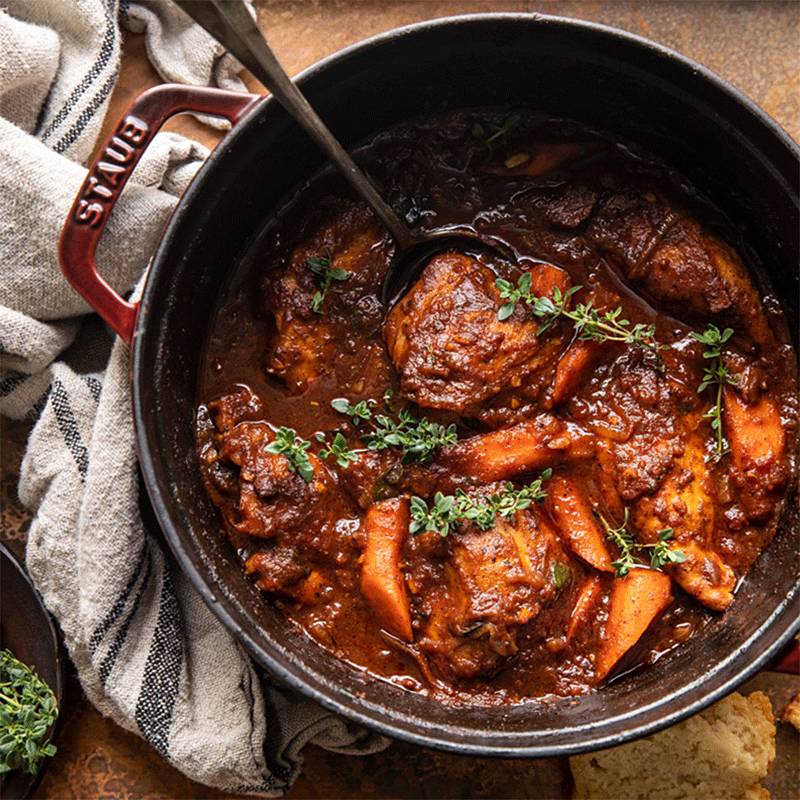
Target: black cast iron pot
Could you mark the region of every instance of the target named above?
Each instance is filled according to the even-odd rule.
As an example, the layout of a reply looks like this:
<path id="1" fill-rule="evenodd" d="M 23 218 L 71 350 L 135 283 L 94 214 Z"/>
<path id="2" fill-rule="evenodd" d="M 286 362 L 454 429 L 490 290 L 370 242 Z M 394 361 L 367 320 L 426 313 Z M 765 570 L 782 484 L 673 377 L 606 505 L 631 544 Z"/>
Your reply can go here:
<path id="1" fill-rule="evenodd" d="M 134 411 L 142 473 L 157 517 L 177 560 L 221 620 L 273 675 L 333 710 L 392 736 L 463 753 L 529 756 L 561 755 L 612 745 L 664 727 L 718 699 L 766 663 L 797 629 L 800 588 L 797 581 L 797 524 L 788 511 L 778 535 L 741 586 L 731 609 L 670 656 L 589 696 L 488 709 L 446 707 L 354 671 L 286 622 L 245 576 L 203 488 L 194 453 L 193 420 L 201 348 L 220 292 L 246 245 L 291 190 L 323 166 L 319 152 L 274 101 L 209 89 L 169 86 L 151 90 L 136 101 L 99 156 L 65 226 L 61 244 L 62 264 L 69 279 L 120 335 L 131 340 Z M 795 329 L 798 309 L 798 183 L 800 152 L 786 134 L 750 101 L 700 66 L 646 40 L 611 29 L 572 20 L 524 14 L 489 14 L 439 20 L 393 31 L 337 53 L 301 74 L 297 82 L 339 138 L 352 146 L 387 126 L 424 114 L 465 107 L 521 107 L 575 119 L 640 144 L 675 166 L 729 214 L 757 254 Z M 93 253 L 111 207 L 145 146 L 166 117 L 187 110 L 219 114 L 236 122 L 180 201 L 155 254 L 139 308 L 121 300 L 97 275 Z"/>

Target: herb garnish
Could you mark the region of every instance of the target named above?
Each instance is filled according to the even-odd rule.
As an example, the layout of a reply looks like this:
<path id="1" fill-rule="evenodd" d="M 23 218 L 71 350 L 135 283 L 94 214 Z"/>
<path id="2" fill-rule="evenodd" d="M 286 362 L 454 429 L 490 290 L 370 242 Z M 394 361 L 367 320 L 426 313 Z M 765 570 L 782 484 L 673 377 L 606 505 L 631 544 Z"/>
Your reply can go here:
<path id="1" fill-rule="evenodd" d="M 410 514 L 409 533 L 416 534 L 428 531 L 434 531 L 445 537 L 449 534 L 451 526 L 455 525 L 460 517 L 457 506 L 457 498 L 451 495 L 446 496 L 437 491 L 430 508 L 423 498 L 413 496 L 410 500 Z"/>
<path id="2" fill-rule="evenodd" d="M 673 538 L 674 532 L 672 528 L 665 528 L 658 531 L 658 542 L 650 544 L 639 544 L 627 529 L 629 517 L 629 511 L 626 507 L 622 524 L 617 527 L 612 527 L 604 517 L 599 516 L 607 538 L 619 548 L 620 553 L 619 558 L 612 563 L 618 577 L 623 577 L 628 574 L 631 568 L 645 566 L 636 559 L 634 552 L 638 550 L 650 550 L 650 568 L 655 569 L 660 569 L 665 565 L 671 563 L 683 563 L 686 559 L 686 555 L 680 550 L 671 549 L 667 543 Z"/>
<path id="3" fill-rule="evenodd" d="M 572 580 L 572 571 L 568 564 L 556 561 L 552 566 L 552 571 L 553 581 L 558 591 L 562 589 Z"/>
<path id="4" fill-rule="evenodd" d="M 536 332 L 537 336 L 543 334 L 560 316 L 571 320 L 580 339 L 600 342 L 613 341 L 644 349 L 655 355 L 659 369 L 664 370 L 659 351 L 661 347 L 655 339 L 655 324 L 636 323 L 633 327 L 627 319 L 621 318 L 622 307 L 603 312 L 593 306 L 592 302 L 576 305 L 575 309 L 568 309 L 567 303 L 571 296 L 581 289 L 582 285 L 577 285 L 562 293 L 558 287 L 554 287 L 552 297 L 537 297 L 531 293 L 531 273 L 526 273 L 519 278 L 516 287 L 505 279 L 497 279 L 495 283 L 501 298 L 507 301 L 498 310 L 498 319 L 502 321 L 509 318 L 513 313 L 518 302 L 522 301 L 531 308 L 532 313 L 541 321 Z"/>
<path id="5" fill-rule="evenodd" d="M 319 442 L 326 445 L 319 453 L 319 457 L 324 460 L 330 457 L 334 458 L 339 467 L 346 468 L 352 463 L 357 463 L 360 459 L 359 450 L 350 450 L 347 440 L 341 432 L 336 432 L 332 442 L 328 443 L 324 434 L 318 432 L 316 437 Z"/>
<path id="6" fill-rule="evenodd" d="M 703 378 L 697 389 L 697 393 L 701 393 L 710 386 L 714 386 L 715 402 L 704 414 L 704 418 L 711 420 L 711 427 L 716 437 L 716 461 L 729 451 L 729 444 L 724 435 L 722 421 L 722 411 L 723 389 L 725 385 L 738 385 L 737 377 L 731 374 L 723 362 L 722 355 L 722 347 L 732 336 L 734 331 L 730 328 L 726 328 L 722 331 L 711 323 L 702 334 L 694 332 L 689 333 L 692 339 L 707 346 L 702 355 L 708 362 L 704 370 Z"/>
<path id="7" fill-rule="evenodd" d="M 520 489 L 516 489 L 511 482 L 506 483 L 502 491 L 486 496 L 471 496 L 459 489 L 454 497 L 437 492 L 430 508 L 423 498 L 412 497 L 410 504 L 411 519 L 409 529 L 412 534 L 428 531 L 438 532 L 443 538 L 448 535 L 452 527 L 463 521 L 472 521 L 482 530 L 488 530 L 493 527 L 498 515 L 504 518 L 511 518 L 519 511 L 527 509 L 534 501 L 541 502 L 546 498 L 547 492 L 542 489 L 542 482 L 551 476 L 552 471 L 548 469 L 542 472 L 540 477 Z"/>
<path id="8" fill-rule="evenodd" d="M 374 420 L 376 428 L 374 433 L 362 437 L 370 450 L 381 450 L 391 446 L 402 447 L 404 464 L 415 461 L 423 463 L 431 459 L 435 451 L 442 447 L 456 443 L 458 437 L 455 423 L 447 426 L 429 420 L 425 418 L 417 419 L 408 410 L 401 410 L 396 421 L 385 415 L 377 415 Z"/>
<path id="9" fill-rule="evenodd" d="M 307 451 L 312 446 L 310 442 L 299 437 L 294 429 L 280 426 L 275 432 L 275 439 L 266 446 L 265 450 L 270 453 L 284 455 L 288 462 L 290 470 L 297 473 L 307 482 L 311 481 L 313 474 L 313 468 L 308 457 Z"/>
<path id="10" fill-rule="evenodd" d="M 496 143 L 501 143 L 505 144 L 509 133 L 517 127 L 521 120 L 521 114 L 512 114 L 505 119 L 499 128 L 489 131 L 481 122 L 476 122 L 472 129 L 472 136 L 486 147 L 491 158 Z"/>
<path id="11" fill-rule="evenodd" d="M 370 420 L 372 416 L 370 406 L 375 404 L 375 400 L 362 400 L 355 404 L 351 404 L 346 398 L 337 398 L 331 401 L 331 405 L 333 409 L 342 414 L 350 416 L 353 424 L 357 425 L 362 421 Z"/>
<path id="12" fill-rule="evenodd" d="M 58 710 L 54 693 L 38 676 L 34 671 L 15 658 L 9 650 L 3 650 L 0 654 L 0 775 L 19 768 L 32 775 L 36 774 L 42 760 L 55 754 L 56 747 L 45 740 L 45 735 L 57 718 Z"/>
<path id="13" fill-rule="evenodd" d="M 315 256 L 307 259 L 306 264 L 313 273 L 318 289 L 313 296 L 311 308 L 316 313 L 321 313 L 321 306 L 331 286 L 333 281 L 343 281 L 350 277 L 349 271 L 332 267 L 332 260 L 330 256 Z"/>
<path id="14" fill-rule="evenodd" d="M 344 398 L 338 398 L 330 403 L 334 409 L 340 413 L 350 416 L 354 423 L 363 420 L 372 422 L 373 430 L 362 435 L 362 439 L 370 450 L 382 450 L 391 447 L 402 447 L 404 463 L 413 461 L 424 462 L 430 460 L 437 449 L 456 442 L 458 437 L 455 424 L 446 426 L 424 418 L 418 419 L 407 409 L 403 409 L 393 418 L 387 415 L 373 415 L 371 409 L 375 401 L 362 401 L 354 405 Z"/>

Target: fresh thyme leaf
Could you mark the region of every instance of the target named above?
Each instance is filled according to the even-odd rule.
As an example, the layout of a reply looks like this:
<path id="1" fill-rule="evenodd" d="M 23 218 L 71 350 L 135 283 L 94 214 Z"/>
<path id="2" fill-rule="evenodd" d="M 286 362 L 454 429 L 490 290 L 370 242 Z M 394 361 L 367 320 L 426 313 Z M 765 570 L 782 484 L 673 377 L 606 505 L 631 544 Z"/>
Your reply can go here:
<path id="1" fill-rule="evenodd" d="M 576 305 L 574 309 L 568 308 L 568 300 L 583 286 L 577 285 L 562 293 L 558 287 L 554 288 L 552 297 L 532 295 L 531 290 L 531 273 L 526 273 L 519 278 L 516 287 L 505 279 L 496 280 L 495 285 L 502 300 L 508 301 L 499 307 L 498 317 L 501 321 L 509 318 L 513 313 L 517 303 L 521 301 L 530 307 L 533 314 L 540 322 L 536 332 L 537 336 L 543 334 L 561 317 L 571 320 L 580 339 L 602 342 L 610 341 L 619 342 L 651 352 L 655 357 L 659 369 L 663 371 L 664 367 L 659 351 L 661 347 L 655 339 L 655 325 L 639 323 L 631 325 L 630 321 L 621 317 L 622 311 L 621 307 L 608 311 L 601 311 L 593 306 L 592 302 Z"/>
<path id="2" fill-rule="evenodd" d="M 343 281 L 350 277 L 350 272 L 345 270 L 332 267 L 332 261 L 330 256 L 315 256 L 307 259 L 306 264 L 313 274 L 318 288 L 312 298 L 312 310 L 316 313 L 321 313 L 321 307 L 333 281 Z"/>
<path id="3" fill-rule="evenodd" d="M 652 545 L 648 546 L 652 548 L 650 564 L 653 569 L 659 569 L 670 563 L 683 563 L 687 558 L 683 551 L 673 549 L 669 547 L 668 543 L 673 537 L 674 532 L 672 528 L 666 528 L 658 531 L 659 541 Z"/>
<path id="4" fill-rule="evenodd" d="M 382 450 L 391 447 L 402 447 L 404 464 L 414 461 L 425 463 L 431 459 L 436 450 L 447 445 L 454 444 L 458 438 L 455 424 L 445 426 L 424 418 L 417 419 L 408 409 L 401 409 L 398 414 L 391 416 L 384 414 L 373 414 L 372 409 L 377 403 L 372 399 L 353 404 L 345 398 L 337 398 L 330 403 L 337 412 L 350 416 L 353 423 L 357 425 L 363 420 L 372 424 L 373 429 L 362 434 L 362 440 L 370 450 Z M 387 389 L 383 396 L 384 404 L 387 408 L 392 398 L 391 390 Z"/>
<path id="5" fill-rule="evenodd" d="M 489 530 L 494 526 L 496 511 L 490 501 L 492 498 L 478 498 L 472 497 L 462 490 L 458 490 L 456 496 L 459 519 L 464 519 L 473 522 L 482 530 Z"/>
<path id="6" fill-rule="evenodd" d="M 34 671 L 14 657 L 8 649 L 0 653 L 0 775 L 19 769 L 32 775 L 36 774 L 43 759 L 56 753 L 55 745 L 45 741 L 46 734 L 58 716 L 55 694 Z"/>
<path id="7" fill-rule="evenodd" d="M 512 114 L 507 117 L 500 126 L 495 128 L 490 134 L 482 123 L 475 123 L 472 129 L 472 134 L 473 138 L 479 141 L 488 151 L 490 156 L 494 153 L 494 147 L 498 144 L 506 145 L 510 133 L 518 126 L 521 121 L 521 114 Z"/>
<path id="8" fill-rule="evenodd" d="M 541 472 L 539 477 L 520 489 L 515 489 L 512 483 L 507 483 L 503 492 L 499 495 L 492 495 L 499 498 L 496 503 L 496 512 L 505 518 L 511 517 L 518 511 L 527 509 L 534 502 L 543 502 L 547 496 L 547 492 L 542 489 L 542 483 L 551 477 L 553 471 L 549 468 Z"/>
<path id="9" fill-rule="evenodd" d="M 634 554 L 636 550 L 645 551 L 650 550 L 650 568 L 657 570 L 670 563 L 683 563 L 687 558 L 683 551 L 670 548 L 668 543 L 673 537 L 674 532 L 672 528 L 664 528 L 658 532 L 658 542 L 650 544 L 637 543 L 627 529 L 629 517 L 629 511 L 626 507 L 622 524 L 614 529 L 601 515 L 599 518 L 604 528 L 606 537 L 619 547 L 620 557 L 611 564 L 615 568 L 617 577 L 624 577 L 634 566 L 647 566 L 636 559 Z"/>
<path id="10" fill-rule="evenodd" d="M 710 387 L 714 387 L 714 403 L 704 414 L 704 418 L 709 419 L 712 430 L 715 435 L 715 458 L 719 461 L 729 450 L 729 444 L 724 435 L 722 420 L 722 413 L 723 391 L 725 385 L 737 385 L 739 379 L 729 372 L 723 361 L 722 354 L 722 347 L 733 336 L 733 329 L 725 328 L 722 332 L 716 325 L 710 324 L 703 333 L 692 332 L 689 337 L 706 346 L 702 357 L 708 361 L 704 369 L 703 378 L 697 389 L 698 394 Z"/>
<path id="11" fill-rule="evenodd" d="M 299 437 L 294 429 L 280 426 L 275 432 L 275 439 L 264 448 L 268 453 L 284 455 L 288 462 L 291 471 L 296 472 L 307 482 L 311 481 L 313 474 L 313 468 L 308 457 L 307 451 L 312 443 Z"/>
<path id="12" fill-rule="evenodd" d="M 441 447 L 455 443 L 458 439 L 455 424 L 445 426 L 431 421 L 426 418 L 416 419 L 405 409 L 399 413 L 397 421 L 386 415 L 378 415 L 374 417 L 375 431 L 362 437 L 371 450 L 381 450 L 390 447 L 401 447 L 403 451 L 403 461 L 407 463 L 412 461 L 425 462 L 431 459 L 435 451 Z"/>
<path id="13" fill-rule="evenodd" d="M 516 489 L 511 483 L 507 483 L 501 492 L 485 496 L 472 496 L 459 489 L 454 496 L 444 495 L 440 492 L 435 495 L 433 505 L 430 509 L 423 499 L 416 497 L 411 500 L 411 521 L 409 529 L 412 534 L 427 530 L 437 531 L 445 537 L 457 523 L 467 520 L 474 523 L 482 530 L 489 530 L 494 526 L 497 516 L 508 518 L 529 507 L 533 501 L 542 502 L 548 494 L 542 488 L 542 482 L 551 476 L 552 471 L 548 469 L 542 472 L 540 477 L 520 489 Z"/>
<path id="14" fill-rule="evenodd" d="M 557 590 L 563 589 L 572 579 L 572 571 L 568 564 L 556 561 L 552 566 L 552 570 L 553 580 Z"/>
<path id="15" fill-rule="evenodd" d="M 433 503 L 430 509 L 423 499 L 415 496 L 410 499 L 410 519 L 409 530 L 412 535 L 428 531 L 438 532 L 440 536 L 445 537 L 449 534 L 450 528 L 456 523 L 456 498 L 452 496 L 445 496 L 441 492 L 437 492 L 434 497 Z"/>
<path id="16" fill-rule="evenodd" d="M 362 421 L 367 421 L 371 419 L 372 413 L 370 406 L 375 404 L 373 400 L 362 400 L 355 404 L 350 403 L 346 398 L 337 398 L 331 401 L 331 406 L 338 412 L 350 416 L 353 424 L 357 425 Z"/>
<path id="17" fill-rule="evenodd" d="M 317 434 L 317 440 L 326 445 L 319 453 L 320 458 L 324 460 L 330 457 L 334 458 L 339 467 L 346 468 L 352 463 L 357 463 L 360 459 L 359 451 L 350 449 L 346 438 L 341 432 L 337 432 L 332 440 L 329 444 L 324 434 Z"/>
<path id="18" fill-rule="evenodd" d="M 617 527 L 612 527 L 606 519 L 601 515 L 599 517 L 604 529 L 607 538 L 619 548 L 619 558 L 612 562 L 617 577 L 624 577 L 636 563 L 633 552 L 636 544 L 632 537 L 627 530 L 629 511 L 626 507 L 622 524 Z"/>

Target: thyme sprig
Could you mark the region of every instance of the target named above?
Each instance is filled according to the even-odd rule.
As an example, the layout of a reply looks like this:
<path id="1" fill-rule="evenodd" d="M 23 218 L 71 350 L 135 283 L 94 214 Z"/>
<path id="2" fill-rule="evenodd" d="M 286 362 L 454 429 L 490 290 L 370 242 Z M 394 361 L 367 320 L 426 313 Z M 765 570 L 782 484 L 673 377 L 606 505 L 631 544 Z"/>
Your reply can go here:
<path id="1" fill-rule="evenodd" d="M 738 385 L 738 378 L 729 372 L 723 361 L 722 354 L 722 347 L 732 336 L 734 331 L 730 328 L 726 328 L 722 331 L 715 325 L 709 324 L 703 333 L 691 332 L 690 337 L 707 347 L 703 352 L 703 358 L 707 360 L 702 381 L 698 386 L 697 392 L 701 394 L 709 387 L 714 386 L 714 401 L 712 405 L 704 414 L 704 418 L 709 419 L 712 430 L 715 435 L 715 458 L 719 461 L 729 450 L 729 443 L 724 435 L 722 415 L 723 390 L 725 385 Z"/>
<path id="2" fill-rule="evenodd" d="M 637 542 L 627 528 L 629 520 L 629 511 L 626 507 L 621 525 L 614 527 L 601 515 L 599 517 L 606 536 L 619 550 L 619 557 L 612 563 L 617 577 L 624 577 L 634 567 L 648 566 L 636 558 L 636 551 L 650 551 L 650 569 L 658 570 L 669 563 L 682 563 L 687 559 L 683 551 L 670 548 L 669 541 L 674 537 L 674 530 L 668 527 L 658 531 L 658 541 L 654 543 L 644 544 Z"/>
<path id="3" fill-rule="evenodd" d="M 308 484 L 313 476 L 313 468 L 307 452 L 311 445 L 310 442 L 299 437 L 294 429 L 286 427 L 280 427 L 275 432 L 274 440 L 267 445 L 265 449 L 268 453 L 283 455 L 287 459 L 291 472 L 297 472 Z"/>
<path id="4" fill-rule="evenodd" d="M 346 398 L 337 398 L 331 401 L 331 407 L 339 413 L 349 416 L 353 425 L 358 425 L 363 421 L 367 421 L 371 419 L 372 415 L 371 407 L 375 405 L 375 400 L 363 400 L 353 404 Z"/>
<path id="5" fill-rule="evenodd" d="M 318 453 L 319 457 L 325 460 L 330 457 L 336 461 L 337 465 L 343 468 L 347 468 L 352 463 L 356 463 L 360 461 L 360 453 L 362 451 L 351 449 L 344 435 L 340 432 L 336 432 L 331 442 L 328 442 L 324 433 L 316 433 L 316 438 L 320 443 L 325 445 Z"/>
<path id="6" fill-rule="evenodd" d="M 651 352 L 655 357 L 659 368 L 663 371 L 664 367 L 659 351 L 662 346 L 655 340 L 655 325 L 640 323 L 631 325 L 630 321 L 622 317 L 622 307 L 607 311 L 598 310 L 592 303 L 577 304 L 573 310 L 568 307 L 568 300 L 583 286 L 577 285 L 562 293 L 558 287 L 554 287 L 552 297 L 534 295 L 531 291 L 531 273 L 525 273 L 519 279 L 516 286 L 506 279 L 497 279 L 495 283 L 501 298 L 506 301 L 498 311 L 498 319 L 502 321 L 509 318 L 514 313 L 517 303 L 523 302 L 530 307 L 533 314 L 540 322 L 536 332 L 537 336 L 545 332 L 561 317 L 569 319 L 580 339 L 601 342 L 619 342 Z"/>
<path id="7" fill-rule="evenodd" d="M 334 281 L 343 281 L 350 277 L 350 271 L 333 267 L 331 256 L 315 256 L 307 259 L 306 264 L 314 275 L 317 290 L 312 298 L 311 308 L 316 313 L 320 313 L 323 302 Z"/>
<path id="8" fill-rule="evenodd" d="M 34 671 L 14 657 L 8 649 L 0 652 L 0 775 L 18 769 L 22 770 L 32 775 L 36 774 L 43 759 L 55 754 L 56 747 L 44 739 L 59 714 L 54 693 L 50 688 Z"/>
<path id="9" fill-rule="evenodd" d="M 472 129 L 472 137 L 481 143 L 488 151 L 490 157 L 493 155 L 495 144 L 507 144 L 507 140 L 510 133 L 519 126 L 521 119 L 521 114 L 512 114 L 505 118 L 501 125 L 491 130 L 488 126 L 476 121 Z"/>
<path id="10" fill-rule="evenodd" d="M 482 530 L 489 530 L 494 526 L 498 516 L 508 519 L 512 517 L 519 511 L 529 508 L 533 502 L 541 502 L 548 496 L 541 484 L 551 476 L 552 471 L 548 469 L 542 472 L 540 476 L 525 486 L 518 489 L 510 482 L 506 483 L 502 491 L 485 496 L 469 495 L 462 490 L 458 490 L 455 495 L 445 495 L 440 492 L 436 493 L 430 506 L 420 497 L 412 497 L 410 503 L 410 518 L 409 531 L 413 534 L 429 531 L 437 532 L 443 537 L 447 536 L 454 527 L 465 521 L 473 522 Z"/>
<path id="11" fill-rule="evenodd" d="M 350 416 L 353 421 L 369 421 L 372 425 L 372 430 L 361 435 L 362 440 L 370 450 L 382 450 L 392 447 L 402 448 L 404 463 L 415 461 L 423 463 L 430 460 L 439 448 L 456 442 L 458 438 L 455 424 L 445 426 L 424 418 L 416 418 L 408 409 L 401 409 L 395 417 L 384 414 L 373 415 L 372 408 L 375 404 L 374 400 L 362 401 L 354 405 L 345 398 L 338 398 L 330 403 L 334 409 L 340 413 Z"/>

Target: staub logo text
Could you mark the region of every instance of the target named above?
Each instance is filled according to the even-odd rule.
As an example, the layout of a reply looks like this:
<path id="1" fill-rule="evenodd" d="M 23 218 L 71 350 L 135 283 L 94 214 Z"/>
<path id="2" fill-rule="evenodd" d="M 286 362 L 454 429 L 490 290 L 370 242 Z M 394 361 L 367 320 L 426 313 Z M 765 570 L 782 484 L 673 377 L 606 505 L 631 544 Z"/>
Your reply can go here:
<path id="1" fill-rule="evenodd" d="M 146 141 L 149 127 L 145 122 L 135 116 L 127 116 L 122 121 L 109 143 L 104 149 L 100 160 L 86 183 L 75 213 L 76 222 L 95 227 L 103 221 L 111 201 L 119 191 L 126 178 L 135 165 Z"/>

